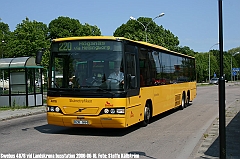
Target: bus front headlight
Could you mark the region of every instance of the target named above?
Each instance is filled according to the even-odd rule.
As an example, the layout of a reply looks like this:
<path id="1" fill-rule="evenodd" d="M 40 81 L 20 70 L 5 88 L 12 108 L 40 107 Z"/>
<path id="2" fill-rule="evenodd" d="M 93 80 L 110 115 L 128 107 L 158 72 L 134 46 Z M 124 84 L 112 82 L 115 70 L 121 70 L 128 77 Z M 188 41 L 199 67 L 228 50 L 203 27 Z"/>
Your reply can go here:
<path id="1" fill-rule="evenodd" d="M 57 106 L 47 106 L 47 112 L 51 112 L 62 113 L 61 109 Z"/>
<path id="2" fill-rule="evenodd" d="M 107 114 L 109 113 L 109 109 L 105 108 L 107 109 L 104 109 L 104 113 Z"/>
<path id="3" fill-rule="evenodd" d="M 56 107 L 55 110 L 56 112 L 60 112 L 60 108 L 58 107 Z"/>
<path id="4" fill-rule="evenodd" d="M 110 110 L 111 114 L 115 114 L 115 109 L 112 109 Z"/>
<path id="5" fill-rule="evenodd" d="M 54 107 L 50 107 L 50 111 L 53 112 L 54 112 Z"/>
<path id="6" fill-rule="evenodd" d="M 125 114 L 125 108 L 103 108 L 100 113 L 99 115 L 104 114 L 121 114 L 121 115 Z"/>

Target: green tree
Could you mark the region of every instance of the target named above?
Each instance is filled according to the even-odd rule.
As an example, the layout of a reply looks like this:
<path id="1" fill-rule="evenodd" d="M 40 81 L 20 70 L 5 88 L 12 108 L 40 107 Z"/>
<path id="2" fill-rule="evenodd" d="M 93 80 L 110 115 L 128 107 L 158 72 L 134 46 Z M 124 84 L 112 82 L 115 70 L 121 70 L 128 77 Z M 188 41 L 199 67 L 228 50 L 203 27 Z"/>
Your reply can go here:
<path id="1" fill-rule="evenodd" d="M 234 53 L 240 52 L 240 48 L 240 47 L 238 47 L 228 50 L 229 56 L 230 54 L 230 57 L 235 54 L 235 56 L 232 57 L 232 62 L 233 68 L 240 68 L 240 53 L 238 54 L 236 54 Z"/>
<path id="2" fill-rule="evenodd" d="M 211 72 L 213 73 L 215 72 L 218 78 L 220 75 L 220 59 L 219 50 L 210 50 L 211 60 Z M 231 78 L 231 57 L 232 55 L 225 51 L 224 53 L 223 51 L 223 72 L 225 76 L 225 79 L 230 80 Z M 212 73 L 211 75 L 213 75 Z"/>
<path id="3" fill-rule="evenodd" d="M 80 36 L 100 36 L 101 35 L 101 31 L 100 30 L 96 25 L 92 26 L 87 23 L 86 22 L 84 26 L 83 24 L 83 31 L 81 35 L 77 35 Z"/>
<path id="4" fill-rule="evenodd" d="M 2 23 L 0 19 L 0 37 L 1 41 L 3 41 L 9 36 L 10 32 L 9 25 L 3 22 Z"/>
<path id="5" fill-rule="evenodd" d="M 209 71 L 208 64 L 209 66 L 208 61 L 208 54 L 206 53 L 198 53 L 198 55 L 197 53 L 195 57 L 196 59 L 196 70 L 197 80 L 198 82 L 207 81 L 208 79 L 208 69 Z"/>
<path id="6" fill-rule="evenodd" d="M 178 46 L 174 49 L 173 47 L 173 51 L 174 51 L 184 54 L 189 55 L 194 57 L 196 54 L 196 52 L 195 52 L 191 49 L 189 47 L 185 46 L 182 47 L 181 45 L 180 47 Z"/>
<path id="7" fill-rule="evenodd" d="M 26 19 L 21 22 L 23 23 L 18 24 L 16 28 L 13 32 L 11 32 L 9 40 L 6 43 L 7 47 L 9 48 L 8 52 L 9 53 L 4 56 L 7 57 L 16 57 L 31 56 L 35 57 L 37 52 L 41 49 L 44 48 L 50 48 L 50 40 L 47 39 L 48 31 L 47 25 L 41 22 L 34 21 L 36 20 L 30 21 L 27 17 Z M 43 57 L 43 61 L 42 65 L 44 66 L 43 72 L 45 76 L 48 65 L 49 55 Z"/>
<path id="8" fill-rule="evenodd" d="M 72 19 L 72 18 L 60 16 L 56 19 L 52 20 L 49 24 L 49 37 L 52 38 L 61 38 L 65 37 L 82 36 L 87 36 L 91 35 L 94 36 L 101 35 L 101 33 L 100 29 L 96 26 L 92 26 L 86 23 L 83 25 L 76 19 Z"/>
<path id="9" fill-rule="evenodd" d="M 115 36 L 119 36 L 127 38 L 134 40 L 141 41 L 146 41 L 146 34 L 147 36 L 147 42 L 165 47 L 171 50 L 176 49 L 179 44 L 179 42 L 178 37 L 174 35 L 171 31 L 164 29 L 162 25 L 160 26 L 157 25 L 151 18 L 141 17 L 136 20 L 129 20 L 126 24 L 122 24 L 121 26 L 116 29 L 113 35 Z"/>
<path id="10" fill-rule="evenodd" d="M 214 52 L 210 51 L 210 78 L 214 77 L 214 75 L 215 73 L 218 78 L 220 75 L 220 69 L 219 65 L 220 61 L 219 60 L 219 56 L 217 56 L 214 54 L 217 53 L 217 55 L 219 55 L 219 51 L 218 50 L 214 50 L 212 51 Z M 208 54 L 209 56 L 209 53 Z"/>
<path id="11" fill-rule="evenodd" d="M 225 52 L 223 58 L 223 63 L 224 61 L 223 66 L 223 72 L 225 76 L 225 79 L 230 80 L 231 80 L 231 55 L 229 53 Z"/>
<path id="12" fill-rule="evenodd" d="M 4 22 L 0 22 L 0 53 L 1 57 L 0 58 L 2 57 L 6 57 L 5 56 L 7 53 L 9 49 L 7 46 L 7 44 L 9 40 L 10 37 L 9 37 L 11 33 L 9 27 L 9 25 L 5 23 Z M 1 21 L 1 18 L 0 20 Z"/>
<path id="13" fill-rule="evenodd" d="M 49 48 L 49 41 L 47 40 L 47 36 L 48 30 L 47 25 L 40 22 L 34 21 L 30 21 L 27 17 L 26 19 L 21 22 L 23 23 L 18 24 L 16 28 L 12 33 L 11 35 L 11 39 L 7 44 L 12 47 L 11 48 L 8 53 L 8 57 L 34 56 L 35 57 L 37 51 L 42 48 Z"/>

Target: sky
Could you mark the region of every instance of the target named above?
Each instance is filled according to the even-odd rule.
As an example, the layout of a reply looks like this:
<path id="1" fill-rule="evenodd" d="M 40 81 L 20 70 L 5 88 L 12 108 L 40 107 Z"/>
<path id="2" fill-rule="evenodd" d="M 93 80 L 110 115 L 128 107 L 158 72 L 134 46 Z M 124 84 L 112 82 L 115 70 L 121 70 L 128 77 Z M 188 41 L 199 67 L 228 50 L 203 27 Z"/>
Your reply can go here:
<path id="1" fill-rule="evenodd" d="M 48 25 L 52 20 L 56 19 L 60 16 L 68 17 L 79 20 L 81 24 L 87 23 L 91 25 L 96 25 L 101 31 L 102 35 L 112 36 L 116 29 L 123 24 L 127 23 L 131 16 L 136 17 L 134 18 L 145 17 L 153 18 L 162 13 L 166 13 L 163 17 L 158 18 L 153 21 L 158 25 L 162 25 L 165 29 L 170 30 L 173 34 L 179 38 L 180 46 L 187 46 L 196 52 L 207 52 L 211 49 L 219 49 L 218 40 L 219 42 L 219 11 L 218 6 L 219 0 L 120 0 L 56 0 L 0 0 L 0 15 L 1 21 L 9 25 L 11 31 L 15 30 L 16 26 L 28 17 L 30 21 L 34 20 Z M 240 0 L 222 0 L 223 12 L 223 48 L 225 52 L 233 48 L 240 47 Z"/>

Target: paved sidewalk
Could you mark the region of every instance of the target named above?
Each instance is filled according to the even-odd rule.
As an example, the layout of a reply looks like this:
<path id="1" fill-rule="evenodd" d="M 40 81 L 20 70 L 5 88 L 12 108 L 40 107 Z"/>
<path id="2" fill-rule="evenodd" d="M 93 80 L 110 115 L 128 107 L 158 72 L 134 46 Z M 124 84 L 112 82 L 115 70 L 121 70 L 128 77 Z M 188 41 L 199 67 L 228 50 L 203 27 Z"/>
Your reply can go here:
<path id="1" fill-rule="evenodd" d="M 226 158 L 229 159 L 240 159 L 240 101 L 238 100 L 230 105 L 227 109 L 226 112 Z M 219 119 L 217 118 L 203 135 L 202 139 L 199 142 L 195 149 L 195 152 L 192 153 L 190 157 L 192 159 L 218 159 L 219 157 L 219 127 Z"/>
<path id="2" fill-rule="evenodd" d="M 0 111 L 0 121 L 5 120 L 7 120 L 20 117 L 36 114 L 42 113 L 46 112 L 46 106 L 36 106 L 38 107 L 33 107 L 25 109 L 20 109 L 10 110 L 6 110 Z"/>

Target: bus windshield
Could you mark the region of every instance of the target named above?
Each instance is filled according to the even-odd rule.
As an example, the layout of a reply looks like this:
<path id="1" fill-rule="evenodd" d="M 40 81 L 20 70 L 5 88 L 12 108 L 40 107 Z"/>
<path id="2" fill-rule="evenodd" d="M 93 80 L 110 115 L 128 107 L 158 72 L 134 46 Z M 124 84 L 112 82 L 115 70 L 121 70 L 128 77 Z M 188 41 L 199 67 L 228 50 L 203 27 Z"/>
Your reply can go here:
<path id="1" fill-rule="evenodd" d="M 78 47 L 76 50 L 72 49 L 73 46 L 69 47 L 69 49 L 61 50 L 61 48 L 56 49 L 59 45 L 63 48 L 60 43 L 54 43 L 52 53 L 52 59 L 51 71 L 49 72 L 49 76 L 51 81 L 50 88 L 73 89 L 95 89 L 118 90 L 123 90 L 124 84 L 120 81 L 124 80 L 124 76 L 120 77 L 123 79 L 112 79 L 110 75 L 115 70 L 113 69 L 119 68 L 119 71 L 123 72 L 123 65 L 122 58 L 123 60 L 123 55 L 121 47 L 121 42 L 109 42 L 108 40 L 108 45 L 110 48 L 97 49 L 97 46 L 90 46 L 83 48 Z M 72 43 L 67 44 L 69 45 L 77 43 L 76 42 Z"/>

